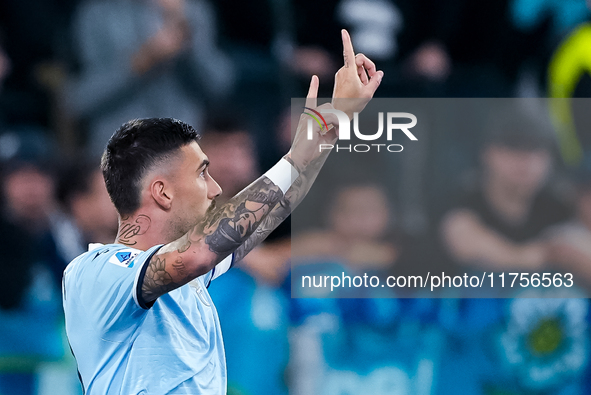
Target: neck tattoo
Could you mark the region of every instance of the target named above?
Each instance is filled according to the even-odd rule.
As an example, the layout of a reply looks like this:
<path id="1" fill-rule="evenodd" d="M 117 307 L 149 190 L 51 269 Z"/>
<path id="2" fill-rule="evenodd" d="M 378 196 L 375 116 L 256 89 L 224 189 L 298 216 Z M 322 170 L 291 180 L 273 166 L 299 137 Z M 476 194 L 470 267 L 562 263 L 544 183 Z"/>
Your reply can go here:
<path id="1" fill-rule="evenodd" d="M 151 223 L 151 218 L 145 215 L 141 214 L 134 219 L 130 217 L 122 218 L 122 222 L 119 230 L 118 241 L 123 244 L 131 246 L 137 244 L 137 240 L 133 240 L 135 236 L 140 236 L 144 234 L 149 230 Z"/>

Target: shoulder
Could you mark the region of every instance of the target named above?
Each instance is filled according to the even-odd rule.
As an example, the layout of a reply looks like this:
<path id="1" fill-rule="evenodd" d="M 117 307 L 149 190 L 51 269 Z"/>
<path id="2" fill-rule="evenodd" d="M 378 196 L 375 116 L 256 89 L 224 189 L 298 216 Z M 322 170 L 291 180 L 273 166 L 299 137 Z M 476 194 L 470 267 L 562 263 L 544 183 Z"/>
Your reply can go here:
<path id="1" fill-rule="evenodd" d="M 91 244 L 88 251 L 74 259 L 67 267 L 65 271 L 65 276 L 76 271 L 79 275 L 83 272 L 88 272 L 95 275 L 106 270 L 124 274 L 124 269 L 132 269 L 149 258 L 156 251 L 159 246 L 153 247 L 146 251 L 144 251 L 119 244 L 111 244 L 105 245 Z"/>
<path id="2" fill-rule="evenodd" d="M 135 249 L 119 244 L 110 244 L 104 245 L 96 243 L 90 243 L 87 251 L 80 255 L 71 262 L 72 265 L 78 262 L 91 261 L 104 261 L 109 258 L 115 257 L 120 258 L 119 264 L 123 264 L 128 263 L 129 258 L 134 259 L 132 258 L 143 251 Z"/>
<path id="3" fill-rule="evenodd" d="M 136 299 L 139 277 L 144 273 L 153 254 L 157 252 L 161 245 L 155 246 L 145 251 L 118 244 L 110 244 L 102 246 L 91 246 L 89 251 L 79 256 L 70 263 L 64 272 L 63 281 L 64 300 L 66 291 L 69 295 L 76 295 L 75 299 L 87 304 L 97 306 L 97 300 L 124 301 Z"/>

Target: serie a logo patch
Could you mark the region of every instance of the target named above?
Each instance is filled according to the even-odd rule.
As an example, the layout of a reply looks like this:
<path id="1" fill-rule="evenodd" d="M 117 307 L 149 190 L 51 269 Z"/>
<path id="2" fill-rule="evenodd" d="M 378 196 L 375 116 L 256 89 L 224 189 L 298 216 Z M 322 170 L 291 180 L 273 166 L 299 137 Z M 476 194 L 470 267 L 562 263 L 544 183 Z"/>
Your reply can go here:
<path id="1" fill-rule="evenodd" d="M 109 263 L 124 267 L 132 268 L 134 264 L 134 259 L 141 251 L 133 249 L 122 249 L 109 258 Z"/>

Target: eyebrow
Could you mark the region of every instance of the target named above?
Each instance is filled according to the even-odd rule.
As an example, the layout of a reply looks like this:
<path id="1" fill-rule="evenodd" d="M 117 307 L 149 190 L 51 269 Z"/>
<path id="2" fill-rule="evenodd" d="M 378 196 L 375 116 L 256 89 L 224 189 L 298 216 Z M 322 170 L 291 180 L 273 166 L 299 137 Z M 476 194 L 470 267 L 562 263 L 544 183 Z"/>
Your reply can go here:
<path id="1" fill-rule="evenodd" d="M 209 166 L 210 162 L 208 159 L 204 159 L 199 166 L 198 169 L 202 169 L 201 168 Z"/>

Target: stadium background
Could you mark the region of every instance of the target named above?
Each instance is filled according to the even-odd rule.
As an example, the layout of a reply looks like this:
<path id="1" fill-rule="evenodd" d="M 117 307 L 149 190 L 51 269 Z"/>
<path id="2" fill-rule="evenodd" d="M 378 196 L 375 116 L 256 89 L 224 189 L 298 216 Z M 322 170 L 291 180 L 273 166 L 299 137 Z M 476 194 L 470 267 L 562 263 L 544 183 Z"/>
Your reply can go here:
<path id="1" fill-rule="evenodd" d="M 202 145 L 212 161 L 211 172 L 229 197 L 279 159 L 289 145 L 290 98 L 304 95 L 311 74 L 320 76 L 322 96 L 330 98 L 333 76 L 342 61 L 339 29 L 349 28 L 356 51 L 366 53 L 386 73 L 378 97 L 498 98 L 587 97 L 591 94 L 591 14 L 585 0 L 497 0 L 489 3 L 464 0 L 254 0 L 3 0 L 0 5 L 0 169 L 1 173 L 0 269 L 0 395 L 81 394 L 74 363 L 65 339 L 61 309 L 61 272 L 69 260 L 84 250 L 87 242 L 112 242 L 117 221 L 97 171 L 99 156 L 108 137 L 119 124 L 134 117 L 173 116 L 192 123 L 203 135 Z M 588 394 L 591 388 L 587 299 L 552 300 L 428 299 L 299 300 L 290 298 L 290 228 L 288 223 L 239 267 L 215 282 L 210 290 L 220 314 L 228 361 L 229 393 L 233 395 L 390 394 Z M 412 187 L 412 165 L 392 175 L 392 186 L 419 194 L 382 199 L 381 193 L 355 174 L 357 185 L 353 199 L 374 200 L 382 216 L 395 218 L 390 224 L 369 224 L 381 245 L 427 261 L 447 253 L 440 227 L 443 215 L 456 202 L 420 196 L 424 189 Z M 583 108 L 565 107 L 558 113 L 555 133 L 554 168 L 565 196 L 565 217 L 579 215 L 590 183 L 589 132 L 578 126 L 586 114 L 585 100 L 578 100 Z M 485 138 L 484 131 L 434 135 L 433 141 L 447 141 L 446 150 L 434 150 L 428 154 L 448 172 L 446 179 L 423 177 L 420 182 L 453 191 L 480 166 L 478 153 Z M 589 279 L 590 255 L 580 269 L 581 277 Z M 338 234 L 337 219 L 325 232 Z M 455 265 L 453 256 L 448 256 L 445 264 Z"/>

